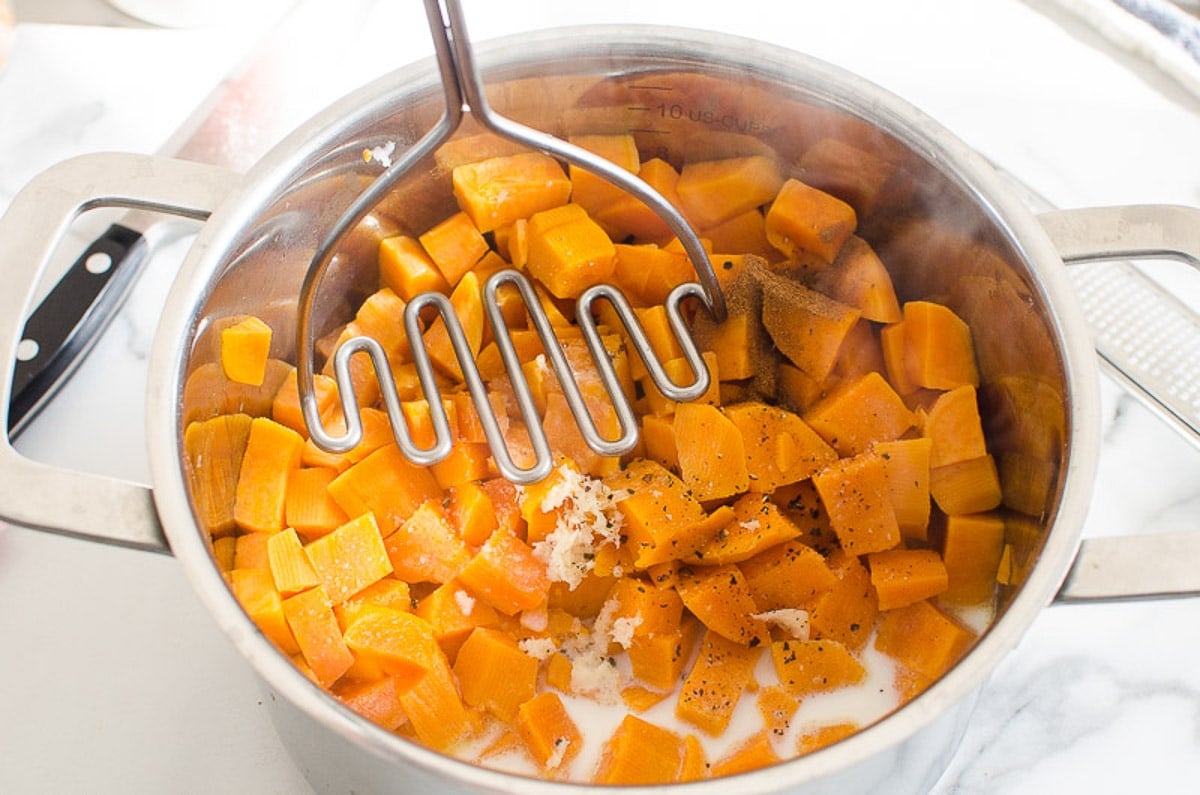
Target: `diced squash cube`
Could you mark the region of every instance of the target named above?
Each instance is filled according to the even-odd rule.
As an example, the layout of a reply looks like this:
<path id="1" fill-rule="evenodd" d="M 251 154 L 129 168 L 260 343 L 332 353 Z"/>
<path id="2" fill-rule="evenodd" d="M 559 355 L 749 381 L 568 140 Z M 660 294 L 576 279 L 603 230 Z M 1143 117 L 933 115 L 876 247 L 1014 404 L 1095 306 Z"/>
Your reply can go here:
<path id="1" fill-rule="evenodd" d="M 942 594 L 948 588 L 948 577 L 946 567 L 937 551 L 928 549 L 893 549 L 872 553 L 866 556 L 872 584 L 877 594 L 879 609 L 884 612 Z"/>
<path id="2" fill-rule="evenodd" d="M 988 453 L 978 405 L 976 388 L 968 384 L 946 391 L 939 395 L 929 410 L 922 425 L 922 434 L 931 440 L 930 466 L 934 468 L 982 457 Z"/>
<path id="3" fill-rule="evenodd" d="M 344 641 L 329 598 L 321 586 L 317 586 L 284 599 L 282 605 L 284 616 L 307 665 L 322 686 L 328 687 L 340 678 L 354 663 L 354 656 Z"/>
<path id="4" fill-rule="evenodd" d="M 298 468 L 304 440 L 298 433 L 267 418 L 257 416 L 251 423 L 237 487 L 234 514 L 238 526 L 250 532 L 278 532 L 284 528 L 287 481 L 291 470 Z"/>
<path id="5" fill-rule="evenodd" d="M 730 640 L 710 630 L 703 635 L 698 655 L 681 687 L 676 707 L 676 716 L 712 736 L 719 736 L 728 726 L 738 702 L 753 680 L 753 672 L 763 649 L 759 647 L 750 647 Z"/>
<path id="6" fill-rule="evenodd" d="M 689 556 L 679 557 L 687 562 L 712 566 L 730 563 L 740 563 L 771 547 L 796 538 L 801 533 L 800 528 L 781 512 L 768 495 L 750 492 L 737 498 L 732 507 L 732 518 L 713 539 Z"/>
<path id="7" fill-rule="evenodd" d="M 604 282 L 610 278 L 615 267 L 616 251 L 613 242 L 604 231 L 579 205 L 571 204 L 533 215 L 529 220 L 529 246 L 527 271 L 542 283 L 557 298 L 576 298 L 588 287 Z"/>
<path id="8" fill-rule="evenodd" d="M 417 466 L 408 461 L 395 443 L 388 443 L 349 468 L 328 485 L 329 493 L 347 515 L 356 516 L 368 511 L 374 514 L 381 531 L 386 534 L 394 530 L 422 504 L 428 500 L 442 497 L 442 492 L 429 469 Z"/>
<path id="9" fill-rule="evenodd" d="M 724 413 L 740 431 L 746 456 L 750 491 L 769 494 L 779 487 L 805 479 L 837 458 L 837 454 L 806 421 L 792 412 L 759 402 L 745 402 L 725 407 Z"/>
<path id="10" fill-rule="evenodd" d="M 746 453 L 742 436 L 736 425 L 716 407 L 707 404 L 683 403 L 678 406 L 675 416 L 674 427 L 682 480 L 700 501 L 732 496 L 747 490 L 750 484 Z"/>
<path id="11" fill-rule="evenodd" d="M 379 257 L 380 282 L 392 290 L 403 300 L 410 301 L 421 293 L 432 292 L 450 293 L 450 285 L 416 238 L 400 235 L 386 238 L 380 242 Z"/>
<path id="12" fill-rule="evenodd" d="M 979 377 L 971 331 L 967 324 L 945 305 L 928 301 L 910 301 L 903 306 L 904 355 L 908 379 L 917 386 L 935 389 L 948 390 L 964 385 L 979 386 Z"/>
<path id="13" fill-rule="evenodd" d="M 328 493 L 328 486 L 339 474 L 336 470 L 320 467 L 309 467 L 292 470 L 289 474 L 285 507 L 285 523 L 303 536 L 307 541 L 329 533 L 349 520 L 348 516 Z"/>
<path id="14" fill-rule="evenodd" d="M 769 632 L 766 623 L 757 616 L 758 611 L 744 576 L 735 563 L 717 566 L 697 566 L 679 569 L 675 587 L 688 610 L 710 630 L 735 643 L 754 649 L 769 640 Z"/>
<path id="15" fill-rule="evenodd" d="M 655 785 L 675 781 L 680 771 L 684 753 L 683 740 L 676 733 L 632 715 L 626 715 L 617 728 L 604 744 L 593 780 L 598 785 Z"/>
<path id="16" fill-rule="evenodd" d="M 856 722 L 840 722 L 816 727 L 802 733 L 797 740 L 797 754 L 802 755 L 809 754 L 847 738 L 859 731 L 860 727 Z"/>
<path id="17" fill-rule="evenodd" d="M 934 502 L 948 515 L 980 513 L 995 509 L 1001 504 L 1002 498 L 998 472 L 994 459 L 990 454 L 981 457 L 962 461 L 935 468 L 931 471 L 931 492 Z"/>
<path id="18" fill-rule="evenodd" d="M 305 549 L 314 571 L 332 604 L 337 605 L 393 571 L 375 516 L 368 511 L 328 534 L 309 543 Z"/>
<path id="19" fill-rule="evenodd" d="M 460 584 L 453 580 L 440 585 L 418 602 L 414 612 L 426 620 L 432 628 L 436 639 L 450 660 L 454 660 L 462 644 L 476 627 L 490 627 L 499 624 L 499 614 L 487 603 L 470 595 Z"/>
<path id="20" fill-rule="evenodd" d="M 626 195 L 623 190 L 601 177 L 581 167 L 571 164 L 568 171 L 571 182 L 571 201 L 581 205 L 591 215 Z M 640 158 L 634 137 L 630 134 L 607 135 L 593 134 L 589 135 L 574 135 L 570 137 L 571 143 L 600 156 L 635 175 L 640 168 Z"/>
<path id="21" fill-rule="evenodd" d="M 762 155 L 740 157 L 685 163 L 675 186 L 686 216 L 697 227 L 702 229 L 714 226 L 735 216 L 769 202 L 775 197 L 783 183 L 783 179 L 774 160 Z"/>
<path id="22" fill-rule="evenodd" d="M 387 730 L 394 731 L 402 726 L 407 720 L 400 698 L 396 680 L 388 675 L 376 679 L 366 680 L 355 680 L 345 679 L 335 684 L 331 690 L 334 696 L 351 709 Z"/>
<path id="23" fill-rule="evenodd" d="M 471 593 L 506 615 L 511 615 L 540 606 L 546 601 L 550 583 L 545 564 L 535 556 L 531 547 L 520 539 L 506 532 L 495 532 L 458 573 L 459 580 Z"/>
<path id="24" fill-rule="evenodd" d="M 805 286 L 794 279 L 762 269 L 751 271 L 762 286 L 762 323 L 777 347 L 794 365 L 817 381 L 823 381 L 832 370 L 847 336 L 859 320 L 860 314 L 857 309 L 839 302 Z"/>
<path id="25" fill-rule="evenodd" d="M 883 613 L 875 643 L 876 649 L 892 657 L 908 669 L 931 680 L 938 678 L 956 662 L 974 639 L 974 633 L 948 616 L 926 600 Z"/>
<path id="26" fill-rule="evenodd" d="M 483 256 L 489 249 L 488 243 L 466 213 L 459 212 L 438 223 L 417 238 L 420 243 L 448 284 L 453 288 L 460 280 Z"/>
<path id="27" fill-rule="evenodd" d="M 276 587 L 282 596 L 290 596 L 320 583 L 308 559 L 296 531 L 292 527 L 280 532 L 272 534 L 268 537 L 267 548 L 269 566 Z"/>
<path id="28" fill-rule="evenodd" d="M 761 611 L 770 611 L 806 604 L 818 595 L 830 590 L 838 580 L 821 554 L 799 541 L 788 541 L 761 551 L 739 565 L 756 606 Z"/>
<path id="29" fill-rule="evenodd" d="M 543 211 L 566 203 L 571 193 L 571 182 L 555 159 L 542 153 L 523 152 L 456 166 L 452 173 L 454 193 L 460 207 L 471 219 L 481 232 L 492 231 Z"/>
<path id="30" fill-rule="evenodd" d="M 902 536 L 920 540 L 926 540 L 931 511 L 930 474 L 930 462 L 931 441 L 927 438 L 914 438 L 876 443 L 873 448 L 883 458 L 889 495 Z"/>
<path id="31" fill-rule="evenodd" d="M 459 695 L 453 674 L 444 654 L 434 645 L 431 649 L 426 673 L 410 688 L 401 694 L 400 701 L 418 740 L 426 746 L 438 751 L 447 751 L 472 730 L 473 722 Z"/>
<path id="32" fill-rule="evenodd" d="M 827 639 L 836 640 L 854 651 L 862 650 L 871 635 L 878 613 L 878 602 L 868 571 L 855 555 L 837 550 L 826 559 L 836 578 L 834 586 L 804 604 L 809 614 L 810 633 L 813 639 Z"/>
<path id="33" fill-rule="evenodd" d="M 858 684 L 865 679 L 866 669 L 844 645 L 834 640 L 823 639 L 819 640 L 791 640 L 777 641 L 771 644 L 772 663 L 782 685 L 794 696 L 802 697 Z"/>
<path id="34" fill-rule="evenodd" d="M 915 417 L 898 394 L 878 372 L 871 372 L 840 386 L 805 412 L 804 420 L 842 456 L 853 456 L 866 451 L 873 443 L 897 439 L 914 425 Z"/>
<path id="35" fill-rule="evenodd" d="M 469 635 L 459 650 L 453 667 L 464 701 L 467 705 L 483 709 L 507 723 L 515 723 L 520 706 L 535 696 L 538 667 L 538 661 L 523 652 L 512 637 L 505 632 L 484 627 L 477 627 Z"/>
<path id="36" fill-rule="evenodd" d="M 855 307 L 864 319 L 882 323 L 893 323 L 901 320 L 902 313 L 889 272 L 868 242 L 853 234 L 846 241 L 830 267 L 819 270 L 815 287 L 840 302 Z"/>
<path id="37" fill-rule="evenodd" d="M 629 193 L 624 195 L 596 211 L 593 215 L 614 240 L 621 240 L 632 237 L 641 240 L 662 240 L 673 233 L 661 216 Z M 679 174 L 670 164 L 660 158 L 653 158 L 642 163 L 638 171 L 638 176 L 662 195 L 673 206 L 680 207 L 681 203 L 676 190 Z"/>
<path id="38" fill-rule="evenodd" d="M 771 243 L 790 259 L 802 260 L 805 253 L 814 255 L 827 263 L 832 263 L 845 243 L 856 230 L 857 218 L 854 208 L 832 195 L 792 178 L 783 183 L 766 214 L 766 234 Z"/>
<path id="39" fill-rule="evenodd" d="M 680 532 L 705 519 L 707 515 L 702 506 L 688 491 L 684 482 L 661 465 L 649 460 L 642 459 L 631 462 L 625 469 L 605 479 L 605 485 L 614 492 L 626 494 L 616 505 L 623 516 L 627 542 L 639 557 L 650 550 L 663 550 L 672 558 L 681 556 L 676 551 L 687 538 Z"/>
<path id="40" fill-rule="evenodd" d="M 853 457 L 840 459 L 814 475 L 813 480 L 842 548 L 851 554 L 860 555 L 895 547 L 900 542 L 900 530 L 891 501 L 884 460 L 880 454 L 872 450 Z"/>
<path id="41" fill-rule="evenodd" d="M 272 337 L 272 328 L 262 320 L 252 315 L 221 331 L 221 362 L 225 375 L 233 382 L 256 386 L 261 386 L 265 378 Z"/>
<path id="42" fill-rule="evenodd" d="M 995 592 L 996 578 L 1004 548 L 1005 534 L 1005 523 L 1001 516 L 991 513 L 947 516 L 941 527 L 941 550 L 948 577 L 948 586 L 940 598 L 950 604 L 982 604 L 991 598 Z"/>
<path id="43" fill-rule="evenodd" d="M 516 723 L 518 731 L 530 754 L 542 769 L 549 772 L 563 768 L 577 755 L 583 746 L 582 734 L 566 710 L 559 695 L 552 692 L 543 692 L 519 706 Z"/>
<path id="44" fill-rule="evenodd" d="M 724 777 L 760 769 L 781 761 L 781 757 L 775 749 L 770 733 L 764 730 L 756 733 L 729 751 L 726 755 L 712 763 L 711 772 L 712 777 Z"/>
<path id="45" fill-rule="evenodd" d="M 439 584 L 449 582 L 472 558 L 467 544 L 457 534 L 448 522 L 440 506 L 441 500 L 427 500 L 392 533 L 383 541 L 387 556 L 398 577 L 410 583 L 430 582 Z"/>
<path id="46" fill-rule="evenodd" d="M 189 423 L 185 431 L 184 444 L 188 465 L 188 476 L 198 521 L 215 538 L 231 534 L 236 530 L 235 507 L 238 481 L 251 425 L 251 417 L 245 414 L 225 414 L 206 420 Z"/>
<path id="47" fill-rule="evenodd" d="M 281 596 L 275 586 L 269 570 L 262 568 L 233 568 L 229 578 L 232 591 L 245 612 L 269 640 L 284 653 L 290 655 L 298 654 L 300 650 L 284 615 Z"/>
<path id="48" fill-rule="evenodd" d="M 345 629 L 344 638 L 346 645 L 358 656 L 374 664 L 385 674 L 395 677 L 400 691 L 405 692 L 422 679 L 435 664 L 441 653 L 434 638 L 432 627 L 421 618 L 409 612 L 393 609 L 380 609 L 365 612 Z"/>
<path id="49" fill-rule="evenodd" d="M 472 358 L 481 351 L 485 323 L 481 287 L 476 273 L 468 271 L 457 282 L 450 296 L 450 301 L 453 313 L 462 329 Z M 443 319 L 440 314 L 425 332 L 423 342 L 431 359 L 440 372 L 459 382 L 463 380 L 462 370 Z"/>

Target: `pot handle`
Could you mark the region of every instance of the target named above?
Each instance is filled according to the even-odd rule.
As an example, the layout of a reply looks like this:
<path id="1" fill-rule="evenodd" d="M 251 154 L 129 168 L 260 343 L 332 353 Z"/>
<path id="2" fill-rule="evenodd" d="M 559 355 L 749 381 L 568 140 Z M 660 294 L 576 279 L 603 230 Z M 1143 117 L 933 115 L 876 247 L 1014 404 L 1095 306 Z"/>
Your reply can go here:
<path id="1" fill-rule="evenodd" d="M 241 182 L 241 175 L 216 167 L 155 156 L 107 153 L 83 155 L 63 162 L 41 173 L 16 195 L 0 222 L 0 263 L 4 263 L 7 285 L 0 293 L 0 364 L 0 406 L 9 407 L 13 386 L 13 363 L 17 358 L 23 322 L 36 287 L 54 249 L 74 218 L 87 210 L 108 207 L 146 210 L 202 220 Z M 149 488 L 130 482 L 48 466 L 22 456 L 14 449 L 6 421 L 0 439 L 0 519 L 16 524 L 115 545 L 169 553 Z"/>
<path id="2" fill-rule="evenodd" d="M 1200 349 L 1200 317 L 1124 260 L 1132 258 L 1168 258 L 1181 260 L 1200 269 L 1200 209 L 1168 205 L 1140 205 L 1048 211 L 1038 217 L 1066 264 L 1103 261 L 1099 266 L 1072 269 L 1071 277 L 1093 331 L 1097 351 L 1104 365 L 1150 408 L 1200 445 L 1200 403 L 1195 386 L 1196 374 L 1185 373 L 1180 365 Z M 1200 532 L 1172 533 L 1085 538 L 1055 600 L 1065 602 L 1160 597 L 1200 593 Z"/>

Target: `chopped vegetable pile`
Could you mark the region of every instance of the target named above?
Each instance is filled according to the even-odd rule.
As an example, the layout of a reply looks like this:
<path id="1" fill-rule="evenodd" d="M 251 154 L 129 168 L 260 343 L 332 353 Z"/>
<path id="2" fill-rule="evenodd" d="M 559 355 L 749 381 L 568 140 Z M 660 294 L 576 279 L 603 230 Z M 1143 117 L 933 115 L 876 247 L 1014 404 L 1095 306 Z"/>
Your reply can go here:
<path id="1" fill-rule="evenodd" d="M 700 400 L 677 405 L 654 388 L 618 321 L 599 311 L 604 344 L 639 417 L 640 446 L 622 459 L 599 456 L 585 445 L 516 290 L 498 296 L 557 461 L 549 478 L 522 488 L 499 478 L 442 320 L 427 323 L 422 339 L 436 366 L 456 441 L 448 459 L 424 469 L 399 454 L 366 357 L 351 360 L 366 433 L 355 450 L 331 455 L 310 442 L 299 408 L 294 367 L 268 355 L 272 330 L 258 318 L 229 317 L 217 360 L 194 368 L 187 390 L 221 390 L 222 406 L 188 418 L 185 439 L 195 509 L 234 594 L 261 631 L 311 679 L 367 719 L 426 746 L 476 763 L 564 780 L 660 784 L 733 774 L 802 755 L 845 738 L 921 692 L 957 661 L 983 627 L 963 617 L 990 611 L 1007 554 L 1000 482 L 980 417 L 972 329 L 946 305 L 930 300 L 898 301 L 887 266 L 857 231 L 853 205 L 784 173 L 764 154 L 682 164 L 641 159 L 631 135 L 594 135 L 575 141 L 638 174 L 682 209 L 708 246 L 729 305 L 729 318 L 718 324 L 698 308 L 691 327 L 714 381 Z M 661 305 L 670 288 L 694 277 L 689 261 L 660 218 L 617 188 L 542 154 L 520 152 L 456 166 L 452 178 L 459 211 L 416 236 L 392 235 L 378 245 L 379 285 L 330 343 L 368 334 L 387 350 L 411 431 L 419 445 L 432 442 L 429 405 L 421 395 L 401 319 L 406 302 L 427 289 L 450 295 L 517 463 L 531 454 L 510 385 L 482 311 L 481 284 L 500 268 L 515 267 L 532 277 L 601 432 L 616 436 L 617 420 L 573 318 L 573 298 L 592 284 L 611 281 L 630 298 L 667 373 L 683 384 L 691 377 Z M 343 422 L 335 382 L 326 374 L 317 376 L 317 394 L 327 427 Z M 830 695 L 871 691 L 869 713 L 839 708 Z"/>

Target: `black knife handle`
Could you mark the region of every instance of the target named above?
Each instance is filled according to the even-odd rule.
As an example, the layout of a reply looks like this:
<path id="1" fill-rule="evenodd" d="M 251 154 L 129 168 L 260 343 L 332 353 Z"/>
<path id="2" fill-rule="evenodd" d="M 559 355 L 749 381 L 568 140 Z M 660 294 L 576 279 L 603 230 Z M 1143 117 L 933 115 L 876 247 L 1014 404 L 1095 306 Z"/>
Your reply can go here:
<path id="1" fill-rule="evenodd" d="M 148 255 L 148 244 L 139 232 L 119 224 L 113 224 L 86 249 L 27 319 L 19 347 L 8 414 L 9 437 L 14 439 L 81 361 L 122 304 Z"/>

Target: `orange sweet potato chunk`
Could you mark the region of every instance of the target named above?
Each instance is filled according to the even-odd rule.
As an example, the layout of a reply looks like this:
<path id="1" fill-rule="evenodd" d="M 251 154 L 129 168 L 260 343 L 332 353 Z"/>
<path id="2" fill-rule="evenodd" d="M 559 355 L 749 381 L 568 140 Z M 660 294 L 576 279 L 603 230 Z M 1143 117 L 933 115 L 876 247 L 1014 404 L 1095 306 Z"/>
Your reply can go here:
<path id="1" fill-rule="evenodd" d="M 452 172 L 454 193 L 460 207 L 471 219 L 481 232 L 488 232 L 514 223 L 537 213 L 566 203 L 571 193 L 571 182 L 555 159 L 542 153 L 524 152 L 456 166 Z"/>
<path id="2" fill-rule="evenodd" d="M 328 486 L 329 493 L 347 515 L 356 516 L 368 511 L 373 513 L 382 532 L 389 534 L 427 500 L 442 497 L 442 491 L 428 468 L 415 466 L 405 458 L 397 445 L 389 442 L 346 470 Z"/>
<path id="3" fill-rule="evenodd" d="M 230 535 L 236 530 L 235 507 L 237 485 L 251 425 L 251 416 L 244 414 L 228 414 L 201 421 L 189 423 L 185 432 L 184 445 L 188 463 L 188 475 L 198 518 L 202 526 L 215 538 Z"/>
<path id="4" fill-rule="evenodd" d="M 927 600 L 883 613 L 875 643 L 876 649 L 894 658 L 910 671 L 932 680 L 940 676 L 956 662 L 974 639 L 974 633 L 945 614 Z"/>
<path id="5" fill-rule="evenodd" d="M 400 698 L 396 680 L 389 676 L 383 676 L 375 679 L 365 680 L 342 679 L 330 689 L 333 695 L 357 713 L 390 731 L 394 731 L 402 726 L 407 720 Z"/>
<path id="6" fill-rule="evenodd" d="M 519 538 L 503 531 L 493 534 L 458 573 L 458 579 L 470 592 L 504 614 L 513 615 L 524 610 L 536 608 L 547 600 L 550 583 L 545 564 L 535 556 L 531 547 Z"/>
<path id="7" fill-rule="evenodd" d="M 870 637 L 879 613 L 877 597 L 867 569 L 858 558 L 839 549 L 828 556 L 828 564 L 836 579 L 832 587 L 803 603 L 809 614 L 811 638 L 836 640 L 854 651 L 862 650 Z"/>
<path id="8" fill-rule="evenodd" d="M 806 252 L 816 256 L 828 264 L 834 261 L 842 247 L 857 228 L 857 218 L 853 207 L 831 195 L 793 178 L 783 184 L 766 215 L 766 234 L 771 243 L 789 258 L 800 260 Z"/>
<path id="9" fill-rule="evenodd" d="M 763 730 L 756 733 L 736 747 L 729 751 L 726 755 L 712 763 L 711 773 L 713 777 L 729 776 L 760 769 L 781 761 L 781 757 L 775 749 L 770 732 Z"/>
<path id="10" fill-rule="evenodd" d="M 609 279 L 615 267 L 616 251 L 613 242 L 600 226 L 579 205 L 571 204 L 532 215 L 528 225 L 529 245 L 527 271 L 537 279 L 557 298 L 577 298 L 586 288 Z"/>
<path id="11" fill-rule="evenodd" d="M 807 695 L 829 691 L 858 684 L 865 679 L 866 670 L 846 646 L 834 640 L 823 639 L 819 640 L 790 640 L 776 641 L 771 644 L 771 653 L 773 665 L 781 683 L 792 695 L 802 698 Z"/>
<path id="12" fill-rule="evenodd" d="M 435 657 L 441 653 L 436 643 L 432 628 L 425 620 L 407 611 L 384 608 L 368 611 L 347 627 L 343 636 L 346 645 L 355 655 L 371 663 L 386 675 L 396 677 L 400 690 L 406 691 L 423 678 L 435 663 Z"/>
<path id="13" fill-rule="evenodd" d="M 858 309 L 864 319 L 881 323 L 894 323 L 902 319 L 902 313 L 889 272 L 868 242 L 853 234 L 846 240 L 831 267 L 819 270 L 816 287 L 834 299 Z"/>
<path id="14" fill-rule="evenodd" d="M 752 648 L 764 643 L 770 637 L 767 625 L 757 615 L 758 611 L 744 576 L 735 563 L 717 566 L 697 566 L 681 568 L 677 573 L 676 588 L 685 606 L 710 630 L 735 643 Z"/>
<path id="15" fill-rule="evenodd" d="M 890 498 L 884 459 L 879 453 L 870 450 L 853 457 L 841 459 L 814 475 L 813 480 L 842 548 L 854 555 L 866 554 L 895 547 L 900 542 L 900 530 Z"/>
<path id="16" fill-rule="evenodd" d="M 1002 502 L 1002 494 L 997 467 L 991 454 L 931 469 L 930 489 L 934 502 L 948 515 L 981 513 L 997 508 Z"/>
<path id="17" fill-rule="evenodd" d="M 804 419 L 790 411 L 755 401 L 725 406 L 724 413 L 740 431 L 743 440 L 751 491 L 769 494 L 779 487 L 805 479 L 837 458 L 837 454 Z"/>
<path id="18" fill-rule="evenodd" d="M 946 567 L 937 551 L 926 549 L 892 549 L 867 555 L 867 563 L 878 600 L 879 610 L 884 611 L 906 606 L 943 593 L 948 588 L 948 576 Z"/>
<path id="19" fill-rule="evenodd" d="M 489 245 L 466 212 L 459 212 L 440 222 L 418 237 L 419 241 L 448 284 L 452 287 L 480 260 L 489 249 Z"/>
<path id="20" fill-rule="evenodd" d="M 452 671 L 444 654 L 435 644 L 429 651 L 428 666 L 424 675 L 413 685 L 400 695 L 400 702 L 418 740 L 425 745 L 437 751 L 447 751 L 472 730 L 473 722 L 459 695 Z"/>
<path id="21" fill-rule="evenodd" d="M 742 436 L 736 425 L 716 407 L 707 404 L 683 403 L 678 406 L 675 417 L 674 426 L 681 476 L 684 482 L 698 500 L 718 499 L 735 495 L 747 490 L 750 484 L 746 453 Z"/>
<path id="22" fill-rule="evenodd" d="M 286 654 L 293 655 L 300 653 L 300 649 L 285 618 L 281 596 L 275 586 L 270 572 L 265 568 L 233 568 L 229 576 L 230 586 L 239 603 L 259 629 L 278 648 Z"/>
<path id="23" fill-rule="evenodd" d="M 289 596 L 316 585 L 320 582 L 305 552 L 298 535 L 294 529 L 289 528 L 283 531 L 269 535 L 267 543 L 267 552 L 269 567 L 277 590 L 284 596 Z"/>
<path id="24" fill-rule="evenodd" d="M 483 709 L 507 723 L 515 723 L 520 705 L 535 697 L 538 671 L 538 661 L 521 650 L 512 636 L 502 631 L 484 627 L 478 627 L 473 630 L 459 649 L 453 667 L 464 703 L 470 706 Z"/>
<path id="25" fill-rule="evenodd" d="M 570 137 L 571 143 L 600 156 L 614 164 L 634 174 L 640 169 L 640 158 L 635 139 L 630 133 L 608 135 L 598 134 L 574 135 Z M 626 195 L 623 190 L 601 177 L 572 163 L 568 170 L 571 183 L 571 201 L 580 205 L 593 215 L 608 205 L 619 200 Z"/>
<path id="26" fill-rule="evenodd" d="M 966 384 L 940 394 L 929 409 L 922 425 L 922 434 L 931 440 L 930 466 L 934 468 L 984 456 L 988 453 L 978 405 L 977 392 L 974 386 Z"/>
<path id="27" fill-rule="evenodd" d="M 681 170 L 676 190 L 686 216 L 697 227 L 702 229 L 714 226 L 735 216 L 771 201 L 779 191 L 783 180 L 773 159 L 762 155 L 685 163 Z"/>
<path id="28" fill-rule="evenodd" d="M 833 588 L 839 580 L 830 568 L 823 555 L 800 541 L 793 540 L 765 549 L 740 564 L 755 604 L 761 612 L 793 607 L 806 603 Z"/>
<path id="29" fill-rule="evenodd" d="M 439 292 L 449 295 L 450 285 L 417 239 L 409 236 L 397 235 L 381 240 L 378 257 L 381 283 L 405 301 L 410 301 L 423 292 Z"/>
<path id="30" fill-rule="evenodd" d="M 968 325 L 949 308 L 944 305 L 928 301 L 910 301 L 903 306 L 904 351 L 907 376 L 916 386 L 945 390 L 964 385 L 979 386 L 979 377 L 971 331 Z"/>
<path id="31" fill-rule="evenodd" d="M 306 467 L 290 471 L 285 506 L 285 521 L 287 526 L 293 528 L 308 541 L 329 533 L 350 519 L 328 493 L 328 486 L 338 475 L 337 470 L 321 467 Z"/>
<path id="32" fill-rule="evenodd" d="M 233 382 L 256 386 L 261 386 L 265 378 L 272 337 L 272 328 L 259 318 L 250 316 L 222 330 L 220 350 L 222 367 L 226 376 Z"/>
<path id="33" fill-rule="evenodd" d="M 953 604 L 983 604 L 994 595 L 996 585 L 996 574 L 999 568 L 1005 540 L 1005 522 L 1000 515 L 993 513 L 947 516 L 941 527 L 941 550 L 948 577 L 947 590 L 940 596 L 943 601 Z"/>
<path id="34" fill-rule="evenodd" d="M 736 499 L 732 507 L 732 518 L 713 539 L 692 554 L 681 559 L 689 563 L 713 566 L 731 563 L 740 563 L 771 547 L 796 538 L 802 531 L 778 507 L 768 495 L 750 492 Z"/>
<path id="35" fill-rule="evenodd" d="M 603 746 L 593 782 L 606 785 L 632 785 L 639 784 L 656 785 L 677 780 L 684 755 L 684 740 L 674 732 L 632 715 L 626 715 Z"/>
<path id="36" fill-rule="evenodd" d="M 398 577 L 410 583 L 444 583 L 450 581 L 470 560 L 471 554 L 467 545 L 455 532 L 446 519 L 439 500 L 428 500 L 383 541 L 386 553 Z"/>
<path id="37" fill-rule="evenodd" d="M 308 667 L 321 685 L 327 688 L 338 680 L 354 663 L 354 657 L 344 640 L 329 598 L 322 587 L 318 586 L 284 599 L 282 604 L 283 614 Z"/>
<path id="38" fill-rule="evenodd" d="M 314 571 L 332 603 L 336 605 L 392 572 L 393 568 L 388 556 L 379 527 L 372 513 L 365 513 L 328 534 L 309 543 L 305 549 Z"/>
<path id="39" fill-rule="evenodd" d="M 799 369 L 817 381 L 824 381 L 832 371 L 845 340 L 860 318 L 859 310 L 811 289 L 794 279 L 762 269 L 752 271 L 762 288 L 762 323 L 779 351 Z"/>
<path id="40" fill-rule="evenodd" d="M 912 438 L 874 444 L 874 449 L 884 460 L 889 495 L 901 533 L 906 538 L 922 540 L 927 538 L 931 511 L 930 472 L 930 455 L 932 443 L 928 438 Z"/>
<path id="41" fill-rule="evenodd" d="M 762 647 L 750 647 L 730 640 L 709 629 L 703 636 L 697 658 L 682 685 L 676 705 L 676 716 L 712 736 L 718 736 L 725 730 L 740 699 L 753 679 L 753 672 L 762 651 Z"/>
<path id="42" fill-rule="evenodd" d="M 249 532 L 278 532 L 284 528 L 287 483 L 290 471 L 299 467 L 304 440 L 298 433 L 265 417 L 256 417 L 251 423 L 236 492 L 234 515 L 238 526 Z"/>
<path id="43" fill-rule="evenodd" d="M 892 387 L 878 372 L 872 371 L 838 387 L 826 397 L 805 411 L 804 420 L 842 456 L 853 456 L 866 451 L 875 442 L 896 440 L 914 425 L 915 417 Z"/>
<path id="44" fill-rule="evenodd" d="M 543 692 L 519 705 L 516 724 L 519 734 L 530 754 L 542 769 L 549 772 L 562 768 L 577 756 L 583 745 L 583 738 L 579 729 L 566 710 L 560 697 L 555 692 Z"/>

